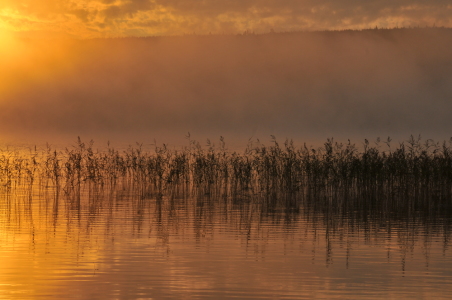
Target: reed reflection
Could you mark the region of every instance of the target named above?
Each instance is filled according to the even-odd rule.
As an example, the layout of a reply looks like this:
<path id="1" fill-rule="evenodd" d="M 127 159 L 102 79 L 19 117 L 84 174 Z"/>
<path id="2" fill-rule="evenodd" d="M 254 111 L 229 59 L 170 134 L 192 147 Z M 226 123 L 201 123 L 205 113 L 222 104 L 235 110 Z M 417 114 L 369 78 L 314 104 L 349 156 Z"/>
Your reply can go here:
<path id="1" fill-rule="evenodd" d="M 388 139 L 383 150 L 379 144 L 372 146 L 366 140 L 362 150 L 349 143 L 345 145 L 328 140 L 320 149 L 296 148 L 288 141 L 281 147 L 275 139 L 273 146 L 252 143 L 243 153 L 229 152 L 221 139 L 219 146 L 201 147 L 197 142 L 191 142 L 190 148 L 171 150 L 164 146 L 155 148 L 154 152 L 146 152 L 139 146 L 121 151 L 110 148 L 95 151 L 92 143 L 83 143 L 80 139 L 75 147 L 61 151 L 52 149 L 19 151 L 3 151 L 1 155 L 1 221 L 4 235 L 12 237 L 17 233 L 27 233 L 32 248 L 38 243 L 47 243 L 62 233 L 68 243 L 77 240 L 74 252 L 85 251 L 94 247 L 112 247 L 112 241 L 125 236 L 155 240 L 155 246 L 171 254 L 171 243 L 176 238 L 185 239 L 199 246 L 206 246 L 217 237 L 239 239 L 246 250 L 265 256 L 266 245 L 273 243 L 300 243 L 300 249 L 310 249 L 313 254 L 324 253 L 326 265 L 333 263 L 336 249 L 345 249 L 347 267 L 355 249 L 363 245 L 375 245 L 387 252 L 388 259 L 393 255 L 400 255 L 403 270 L 405 257 L 416 248 L 422 247 L 427 265 L 433 240 L 441 237 L 443 253 L 447 252 L 451 233 L 451 216 L 452 149 L 450 143 L 438 144 L 413 138 L 393 150 Z"/>

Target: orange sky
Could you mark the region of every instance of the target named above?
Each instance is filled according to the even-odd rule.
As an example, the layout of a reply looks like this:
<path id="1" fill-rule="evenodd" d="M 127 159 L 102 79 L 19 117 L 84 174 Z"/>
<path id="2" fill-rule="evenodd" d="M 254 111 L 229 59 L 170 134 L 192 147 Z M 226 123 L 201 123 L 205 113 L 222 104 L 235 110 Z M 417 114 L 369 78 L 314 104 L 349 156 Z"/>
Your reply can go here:
<path id="1" fill-rule="evenodd" d="M 447 0 L 390 0 L 365 1 L 361 0 L 224 0 L 213 1 L 193 0 L 22 0 L 0 0 L 0 38 L 5 30 L 16 32 L 22 35 L 38 37 L 47 36 L 56 37 L 67 36 L 81 38 L 131 36 L 166 35 L 222 33 L 241 33 L 247 30 L 256 32 L 306 30 L 343 29 L 348 28 L 356 29 L 373 27 L 430 26 L 452 26 L 452 4 Z"/>

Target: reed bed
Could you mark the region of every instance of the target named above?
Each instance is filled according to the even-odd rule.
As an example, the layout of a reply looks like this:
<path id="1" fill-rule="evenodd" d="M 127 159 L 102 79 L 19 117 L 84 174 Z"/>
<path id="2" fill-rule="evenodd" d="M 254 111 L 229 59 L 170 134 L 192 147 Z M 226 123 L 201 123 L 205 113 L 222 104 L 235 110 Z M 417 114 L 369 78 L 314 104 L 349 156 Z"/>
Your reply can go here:
<path id="1" fill-rule="evenodd" d="M 35 148 L 26 152 L 0 150 L 0 190 L 13 194 L 19 190 L 32 192 L 36 187 L 42 190 L 51 189 L 61 193 L 77 195 L 86 186 L 100 190 L 107 190 L 126 186 L 142 198 L 160 197 L 170 193 L 183 193 L 193 195 L 214 195 L 218 196 L 259 195 L 270 198 L 276 195 L 299 195 L 298 199 L 323 197 L 330 199 L 361 196 L 370 198 L 407 196 L 411 198 L 450 199 L 452 195 L 452 139 L 441 143 L 413 137 L 394 146 L 390 140 L 371 142 L 365 140 L 362 144 L 342 143 L 329 139 L 320 147 L 297 147 L 289 140 L 280 145 L 275 138 L 269 146 L 257 141 L 249 144 L 243 152 L 228 151 L 222 137 L 218 145 L 209 142 L 204 147 L 195 141 L 190 141 L 189 146 L 177 150 L 171 149 L 164 145 L 156 147 L 151 151 L 144 151 L 140 145 L 120 151 L 109 146 L 100 150 L 93 148 L 93 142 L 85 143 L 79 138 L 75 146 L 61 150 L 48 148 L 40 151 Z"/>
<path id="2" fill-rule="evenodd" d="M 52 231 L 62 219 L 67 228 L 88 228 L 94 223 L 104 223 L 106 228 L 128 222 L 138 231 L 145 227 L 145 220 L 151 220 L 161 244 L 168 244 L 171 234 L 192 229 L 200 240 L 207 234 L 213 234 L 216 225 L 224 224 L 246 237 L 246 242 L 265 239 L 269 233 L 268 224 L 280 226 L 289 234 L 302 222 L 306 232 L 323 232 L 327 242 L 327 262 L 333 247 L 333 242 L 340 242 L 341 247 L 353 248 L 346 235 L 363 234 L 365 239 L 381 238 L 386 240 L 396 232 L 399 249 L 410 249 L 418 239 L 424 239 L 427 246 L 433 236 L 443 236 L 445 250 L 449 246 L 452 236 L 452 140 L 440 143 L 413 137 L 395 145 L 390 140 L 370 142 L 365 140 L 362 144 L 343 143 L 327 140 L 322 147 L 296 147 L 290 140 L 280 144 L 275 138 L 269 146 L 253 141 L 241 152 L 228 150 L 222 138 L 217 145 L 209 142 L 204 146 L 191 140 L 188 147 L 174 150 L 163 145 L 146 152 L 140 145 L 123 150 L 117 150 L 109 146 L 96 151 L 92 142 L 84 143 L 79 139 L 75 145 L 66 149 L 31 149 L 26 151 L 6 150 L 0 152 L 0 215 L 3 226 L 33 224 L 43 216 Z"/>

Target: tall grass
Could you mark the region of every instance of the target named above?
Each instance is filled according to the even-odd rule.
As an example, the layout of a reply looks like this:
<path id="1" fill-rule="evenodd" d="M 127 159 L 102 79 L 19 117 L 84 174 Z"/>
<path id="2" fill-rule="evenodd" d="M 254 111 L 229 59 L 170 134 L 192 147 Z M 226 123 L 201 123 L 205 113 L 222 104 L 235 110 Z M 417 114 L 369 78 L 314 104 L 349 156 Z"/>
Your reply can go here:
<path id="1" fill-rule="evenodd" d="M 275 138 L 269 146 L 258 142 L 250 143 L 243 152 L 228 151 L 222 138 L 218 147 L 209 142 L 205 148 L 195 141 L 190 141 L 190 145 L 178 150 L 170 149 L 165 145 L 156 148 L 152 151 L 144 151 L 140 145 L 120 151 L 109 146 L 100 150 L 93 149 L 93 142 L 85 143 L 78 139 L 77 145 L 61 150 L 48 148 L 42 151 L 34 149 L 26 153 L 6 150 L 0 151 L 0 186 L 5 192 L 19 188 L 37 186 L 43 189 L 51 189 L 68 194 L 78 195 L 81 189 L 89 186 L 98 190 L 111 189 L 119 186 L 127 186 L 143 198 L 160 197 L 166 193 L 213 194 L 220 196 L 231 196 L 241 194 L 259 194 L 268 196 L 279 194 L 296 194 L 302 197 L 366 195 L 370 197 L 381 195 L 388 197 L 405 195 L 415 199 L 421 197 L 450 198 L 452 185 L 452 140 L 439 143 L 428 140 L 423 141 L 412 136 L 409 140 L 393 145 L 390 140 L 371 142 L 365 140 L 363 144 L 340 143 L 328 138 L 323 147 L 315 148 L 304 146 L 297 148 L 291 140 L 280 144 Z"/>
<path id="2" fill-rule="evenodd" d="M 187 147 L 175 150 L 163 145 L 148 151 L 139 145 L 120 151 L 109 146 L 96 151 L 92 142 L 86 143 L 79 139 L 74 146 L 63 149 L 46 148 L 42 150 L 32 149 L 26 151 L 8 150 L 0 151 L 0 225 L 15 224 L 20 227 L 25 223 L 35 224 L 34 218 L 46 220 L 48 228 L 53 230 L 61 222 L 71 231 L 71 226 L 86 229 L 98 218 L 109 228 L 129 221 L 138 232 L 145 225 L 146 215 L 150 214 L 158 238 L 164 244 L 169 244 L 169 235 L 186 230 L 194 230 L 197 239 L 213 233 L 219 222 L 244 236 L 246 243 L 267 238 L 274 227 L 268 225 L 283 227 L 285 234 L 290 234 L 302 221 L 306 232 L 324 232 L 327 243 L 327 263 L 330 259 L 333 242 L 338 242 L 343 248 L 352 249 L 355 233 L 363 233 L 365 239 L 384 237 L 385 241 L 397 231 L 397 245 L 404 251 L 413 247 L 417 239 L 424 239 L 426 246 L 433 236 L 444 236 L 444 250 L 450 244 L 452 229 L 452 140 L 440 143 L 413 137 L 401 143 L 393 143 L 389 140 L 370 142 L 366 140 L 362 144 L 342 143 L 329 139 L 320 147 L 297 147 L 290 140 L 280 144 L 275 138 L 269 146 L 254 141 L 242 152 L 228 150 L 222 138 L 218 145 L 208 142 L 206 147 L 195 141 L 190 141 Z M 32 203 L 35 193 L 44 193 L 36 203 Z M 314 234 L 313 239 L 323 238 Z"/>

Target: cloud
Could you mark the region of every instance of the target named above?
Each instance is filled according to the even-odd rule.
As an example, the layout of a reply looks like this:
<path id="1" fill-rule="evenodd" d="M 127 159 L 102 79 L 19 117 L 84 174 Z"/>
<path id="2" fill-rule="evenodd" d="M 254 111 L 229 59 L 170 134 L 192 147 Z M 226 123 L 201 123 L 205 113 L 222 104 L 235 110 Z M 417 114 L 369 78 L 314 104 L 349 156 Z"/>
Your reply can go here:
<path id="1" fill-rule="evenodd" d="M 452 26 L 451 18 L 452 8 L 449 1 L 441 0 L 391 0 L 364 1 L 358 0 L 226 0 L 221 1 L 187 0 L 86 0 L 82 1 L 68 0 L 44 0 L 40 1 L 28 0 L 4 0 L 0 5 L 0 25 L 14 30 L 27 31 L 43 30 L 65 32 L 72 36 L 91 37 L 135 35 L 176 35 L 195 32 L 200 34 L 213 33 L 240 33 L 246 30 L 258 32 L 267 32 L 272 29 L 278 31 L 340 29 L 353 28 L 417 26 Z"/>
<path id="2" fill-rule="evenodd" d="M 153 11 L 156 5 L 149 0 L 129 0 L 131 1 L 120 2 L 117 4 L 109 6 L 102 11 L 104 15 L 107 20 L 116 19 L 133 18 L 138 12 L 143 11 Z"/>

